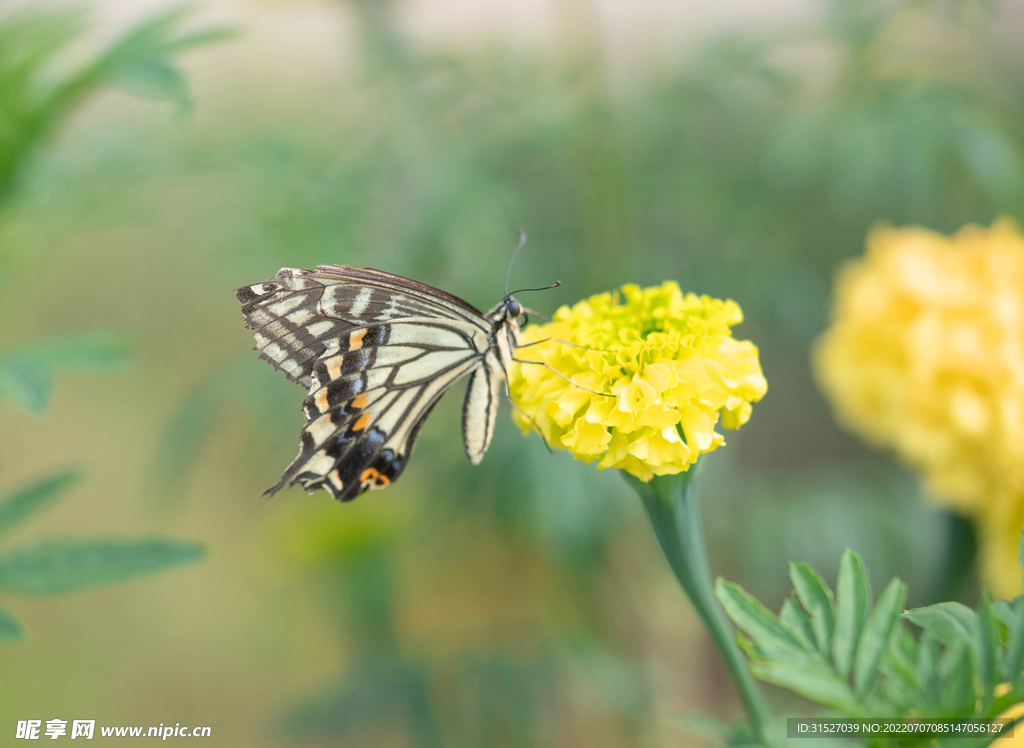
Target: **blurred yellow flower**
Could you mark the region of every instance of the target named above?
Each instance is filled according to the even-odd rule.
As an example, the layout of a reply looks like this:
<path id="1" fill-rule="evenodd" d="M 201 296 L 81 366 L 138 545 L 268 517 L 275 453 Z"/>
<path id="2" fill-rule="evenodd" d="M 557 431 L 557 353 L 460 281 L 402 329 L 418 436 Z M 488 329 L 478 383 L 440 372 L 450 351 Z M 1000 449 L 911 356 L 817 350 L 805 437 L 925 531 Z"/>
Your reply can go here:
<path id="1" fill-rule="evenodd" d="M 982 513 L 978 520 L 978 532 L 980 543 L 980 568 L 987 585 L 1000 597 L 1011 599 L 1022 591 L 1021 566 L 1018 561 L 1022 527 L 1024 523 L 1024 494 L 1007 492 L 997 498 L 989 511 Z"/>
<path id="2" fill-rule="evenodd" d="M 840 274 L 836 286 L 832 325 L 818 341 L 812 356 L 817 378 L 843 424 L 874 445 L 891 450 L 921 473 L 929 490 L 941 502 L 976 519 L 982 543 L 982 561 L 987 581 L 997 595 L 1010 596 L 1021 590 L 1016 554 L 1024 496 L 1024 236 L 1014 222 L 1002 219 L 989 229 L 968 225 L 951 238 L 920 228 L 878 228 L 869 235 L 865 259 L 849 263 Z"/>
<path id="3" fill-rule="evenodd" d="M 556 312 L 552 322 L 526 328 L 517 357 L 543 363 L 572 380 L 574 386 L 548 368 L 535 364 L 513 364 L 509 377 L 511 397 L 523 412 L 515 411 L 513 417 L 525 433 L 532 429 L 527 413 L 551 446 L 564 448 L 582 461 L 598 461 L 598 468 L 620 468 L 645 481 L 654 476 L 684 472 L 701 455 L 724 444 L 724 437 L 715 431 L 716 423 L 735 430 L 751 416 L 751 403 L 762 398 L 768 388 L 759 363 L 757 349 L 752 343 L 731 338 L 730 327 L 742 322 L 742 312 L 736 302 L 683 293 L 675 282 L 666 282 L 656 287 L 623 286 L 621 291 L 600 294 Z"/>

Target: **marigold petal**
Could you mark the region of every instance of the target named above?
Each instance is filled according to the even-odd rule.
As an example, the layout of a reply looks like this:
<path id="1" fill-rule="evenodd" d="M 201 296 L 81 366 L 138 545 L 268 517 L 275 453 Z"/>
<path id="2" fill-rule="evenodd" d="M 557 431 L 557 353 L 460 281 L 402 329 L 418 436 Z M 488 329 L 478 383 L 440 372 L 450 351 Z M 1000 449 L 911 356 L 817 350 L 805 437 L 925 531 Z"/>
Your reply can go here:
<path id="1" fill-rule="evenodd" d="M 553 419 L 561 425 L 565 426 L 572 422 L 579 410 L 590 404 L 591 394 L 579 388 L 569 388 L 564 390 L 555 403 L 557 409 L 552 414 Z"/>
<path id="2" fill-rule="evenodd" d="M 688 405 L 682 409 L 681 423 L 688 444 L 698 451 L 705 451 L 709 449 L 714 439 L 714 430 L 710 419 L 704 410 L 696 406 Z"/>
<path id="3" fill-rule="evenodd" d="M 580 418 L 575 421 L 574 428 L 561 437 L 561 443 L 582 458 L 589 460 L 604 452 L 611 440 L 611 434 L 601 424 L 588 422 L 585 418 Z"/>
<path id="4" fill-rule="evenodd" d="M 637 424 L 641 426 L 649 426 L 659 429 L 673 426 L 680 421 L 680 413 L 677 409 L 671 408 L 665 405 L 656 405 L 646 409 L 640 414 L 636 420 Z"/>

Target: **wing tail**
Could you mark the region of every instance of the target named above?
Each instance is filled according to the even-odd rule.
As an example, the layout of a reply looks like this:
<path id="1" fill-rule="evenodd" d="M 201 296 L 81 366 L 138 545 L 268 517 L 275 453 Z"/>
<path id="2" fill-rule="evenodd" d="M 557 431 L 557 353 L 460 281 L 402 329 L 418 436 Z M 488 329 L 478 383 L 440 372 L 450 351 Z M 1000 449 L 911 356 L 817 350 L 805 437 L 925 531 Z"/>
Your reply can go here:
<path id="1" fill-rule="evenodd" d="M 501 368 L 495 366 L 488 356 L 484 361 L 470 376 L 463 405 L 463 436 L 465 449 L 471 464 L 476 465 L 482 461 L 492 439 L 498 406 L 501 383 Z"/>

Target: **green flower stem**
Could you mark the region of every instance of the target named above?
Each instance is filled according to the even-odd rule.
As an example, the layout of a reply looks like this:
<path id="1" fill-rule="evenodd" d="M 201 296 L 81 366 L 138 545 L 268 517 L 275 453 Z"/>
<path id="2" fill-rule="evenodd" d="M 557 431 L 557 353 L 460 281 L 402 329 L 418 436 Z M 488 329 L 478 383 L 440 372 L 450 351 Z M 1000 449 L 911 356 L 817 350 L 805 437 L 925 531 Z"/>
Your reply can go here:
<path id="1" fill-rule="evenodd" d="M 681 586 L 695 608 L 726 663 L 749 714 L 754 734 L 760 742 L 765 743 L 764 728 L 771 716 L 767 703 L 758 685 L 749 672 L 744 658 L 735 641 L 732 627 L 715 597 L 706 552 L 698 498 L 694 486 L 695 466 L 688 471 L 670 476 L 656 476 L 646 483 L 623 471 L 624 476 L 641 498 L 662 551 Z"/>

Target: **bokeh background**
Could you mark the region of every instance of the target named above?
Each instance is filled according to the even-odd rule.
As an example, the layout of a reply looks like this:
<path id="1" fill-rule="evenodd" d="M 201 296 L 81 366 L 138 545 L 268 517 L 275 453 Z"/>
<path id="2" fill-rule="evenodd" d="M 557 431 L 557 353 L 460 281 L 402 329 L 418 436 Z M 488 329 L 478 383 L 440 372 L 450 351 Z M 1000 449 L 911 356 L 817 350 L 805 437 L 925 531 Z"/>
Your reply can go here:
<path id="1" fill-rule="evenodd" d="M 531 235 L 512 276 L 516 285 L 564 284 L 527 302 L 543 311 L 628 282 L 678 280 L 684 289 L 737 300 L 747 318 L 734 334 L 758 344 L 770 390 L 746 427 L 706 461 L 702 482 L 712 566 L 775 608 L 788 592 L 787 561 L 808 560 L 831 580 L 846 545 L 864 555 L 877 589 L 896 573 L 911 585 L 910 605 L 978 597 L 971 527 L 927 503 L 912 476 L 840 431 L 812 381 L 807 351 L 827 322 L 832 275 L 878 221 L 942 229 L 1024 214 L 1024 6 L 1016 1 L 816 0 L 718 3 L 602 0 L 215 0 L 166 23 L 168 29 L 230 29 L 230 36 L 166 51 L 169 61 L 98 79 L 27 145 L 0 139 L 0 350 L 99 332 L 127 341 L 130 364 L 112 371 L 59 371 L 50 408 L 40 415 L 0 401 L 0 486 L 14 487 L 73 464 L 89 475 L 66 501 L 22 528 L 14 539 L 71 535 L 158 534 L 203 542 L 206 560 L 157 577 L 68 596 L 1 600 L 29 630 L 26 640 L 0 648 L 0 730 L 22 718 L 95 718 L 101 724 L 210 724 L 215 746 L 665 746 L 713 744 L 714 725 L 699 714 L 729 722 L 740 710 L 718 658 L 659 555 L 638 503 L 621 478 L 546 452 L 538 437 L 523 438 L 504 412 L 485 463 L 471 469 L 461 447 L 459 390 L 435 409 L 401 482 L 344 507 L 297 489 L 262 499 L 296 451 L 302 392 L 255 357 L 232 290 L 290 268 L 332 262 L 372 266 L 416 277 L 486 308 L 499 300 L 517 226 Z M 41 50 L 36 77 L 10 71 L 0 83 L 0 109 L 16 110 L 24 85 L 47 87 L 168 4 L 97 0 L 83 5 L 48 4 L 46 17 L 18 28 L 20 44 Z M 1 25 L 45 6 L 10 2 L 0 6 Z M 808 707 L 772 693 L 794 715 Z M 72 12 L 81 32 L 61 36 Z"/>

